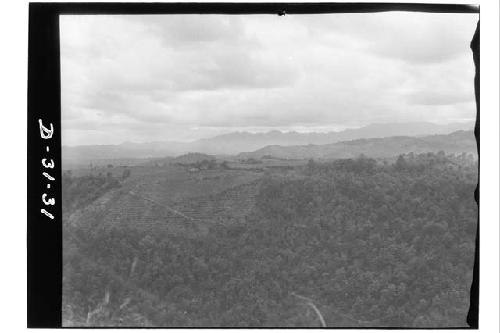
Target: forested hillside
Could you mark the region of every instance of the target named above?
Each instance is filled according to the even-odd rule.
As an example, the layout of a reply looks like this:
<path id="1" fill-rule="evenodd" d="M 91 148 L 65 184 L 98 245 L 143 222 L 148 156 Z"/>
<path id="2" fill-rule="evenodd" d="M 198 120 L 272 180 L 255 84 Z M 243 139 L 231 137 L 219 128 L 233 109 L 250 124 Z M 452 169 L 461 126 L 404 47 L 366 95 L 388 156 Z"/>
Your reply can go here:
<path id="1" fill-rule="evenodd" d="M 64 224 L 63 324 L 69 326 L 269 327 L 298 326 L 362 327 L 385 326 L 412 327 L 466 327 L 477 218 L 477 207 L 473 195 L 477 180 L 477 163 L 465 154 L 458 156 L 430 153 L 400 155 L 394 163 L 364 157 L 320 163 L 311 159 L 307 165 L 263 172 L 258 180 L 250 179 L 259 186 L 250 199 L 232 193 L 234 200 L 250 200 L 248 214 L 228 222 L 212 217 L 204 222 L 207 232 L 194 235 L 151 227 L 142 229 L 126 224 L 110 224 L 96 214 L 88 224 L 93 228 L 86 228 L 81 224 Z M 63 180 L 66 215 L 76 214 L 105 192 L 119 197 L 121 182 L 127 187 L 127 179 L 91 181 L 67 175 Z M 220 209 L 238 205 L 223 199 Z M 77 191 L 77 183 L 86 188 Z"/>

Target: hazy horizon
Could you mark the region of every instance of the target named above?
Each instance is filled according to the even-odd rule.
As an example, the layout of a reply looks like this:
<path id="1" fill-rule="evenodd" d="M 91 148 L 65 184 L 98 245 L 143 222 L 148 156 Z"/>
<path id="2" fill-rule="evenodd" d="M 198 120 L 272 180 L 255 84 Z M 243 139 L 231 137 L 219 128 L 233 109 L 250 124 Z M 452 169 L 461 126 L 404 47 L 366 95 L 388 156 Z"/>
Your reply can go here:
<path id="1" fill-rule="evenodd" d="M 122 142 L 109 144 L 93 144 L 61 145 L 65 147 L 100 146 L 132 144 L 162 143 L 194 143 L 200 140 L 212 139 L 221 136 L 233 134 L 267 134 L 273 132 L 278 132 L 282 134 L 329 134 L 342 132 L 348 130 L 354 130 L 361 129 L 372 126 L 383 125 L 415 124 L 429 124 L 441 126 L 446 126 L 462 124 L 471 124 L 471 130 L 473 130 L 475 119 L 460 121 L 439 124 L 441 123 L 423 122 L 410 122 L 388 123 L 372 123 L 357 127 L 352 127 L 335 130 L 333 129 L 326 129 L 322 131 L 320 129 L 316 128 L 309 130 L 287 129 L 289 130 L 273 129 L 265 129 L 260 131 L 258 130 L 253 131 L 248 129 L 239 130 L 237 129 L 231 131 L 199 138 L 198 139 L 182 141 L 183 140 L 166 140 L 144 141 L 133 141 L 127 140 Z M 432 135 L 430 134 L 422 134 L 425 135 Z"/>
<path id="2" fill-rule="evenodd" d="M 476 113 L 473 86 L 474 67 L 469 44 L 476 27 L 477 15 L 469 14 L 392 13 L 354 14 L 288 15 L 281 17 L 266 15 L 237 16 L 225 15 L 66 15 L 60 16 L 61 48 L 62 141 L 65 146 L 166 141 L 187 142 L 237 131 L 252 132 L 284 131 L 325 132 L 361 127 L 374 123 L 417 122 L 448 123 L 473 120 Z"/>

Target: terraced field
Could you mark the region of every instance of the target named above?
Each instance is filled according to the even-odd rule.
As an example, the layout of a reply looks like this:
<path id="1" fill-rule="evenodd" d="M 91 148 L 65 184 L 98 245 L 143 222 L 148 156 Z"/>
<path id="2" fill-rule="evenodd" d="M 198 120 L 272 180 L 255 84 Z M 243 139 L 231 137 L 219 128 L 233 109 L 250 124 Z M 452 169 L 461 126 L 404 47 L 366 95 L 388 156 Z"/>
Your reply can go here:
<path id="1" fill-rule="evenodd" d="M 68 219 L 68 223 L 87 229 L 99 225 L 99 229 L 115 228 L 121 225 L 142 229 L 151 229 L 155 232 L 164 231 L 170 233 L 184 233 L 196 237 L 200 233 L 205 234 L 211 222 L 226 223 L 243 219 L 252 210 L 261 179 L 263 174 L 252 170 L 206 170 L 193 173 L 181 167 L 172 166 L 167 168 L 148 170 L 141 168 L 131 168 L 132 176 L 124 182 L 120 188 L 112 190 L 99 198 L 92 204 L 72 214 Z"/>

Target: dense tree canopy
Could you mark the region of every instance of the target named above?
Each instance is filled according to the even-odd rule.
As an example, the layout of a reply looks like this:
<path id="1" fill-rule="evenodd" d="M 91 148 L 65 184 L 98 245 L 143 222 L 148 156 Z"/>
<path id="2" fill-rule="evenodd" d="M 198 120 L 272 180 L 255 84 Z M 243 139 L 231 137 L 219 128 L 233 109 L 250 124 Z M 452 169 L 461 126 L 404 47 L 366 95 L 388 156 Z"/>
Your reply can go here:
<path id="1" fill-rule="evenodd" d="M 121 226 L 111 227 L 93 223 L 92 230 L 72 225 L 65 226 L 64 276 L 64 316 L 66 324 L 81 326 L 318 326 L 322 324 L 310 303 L 314 304 L 323 316 L 327 326 L 393 326 L 412 327 L 465 326 L 472 270 L 477 211 L 473 196 L 477 180 L 477 165 L 465 156 L 455 157 L 438 154 L 407 154 L 387 163 L 364 157 L 326 162 L 309 161 L 306 166 L 296 167 L 285 175 L 275 172 L 266 173 L 255 200 L 255 207 L 245 220 L 232 223 L 209 222 L 209 233 L 195 237 Z M 74 211 L 118 183 L 105 177 L 94 179 L 69 177 L 64 178 L 63 189 L 68 212 Z"/>

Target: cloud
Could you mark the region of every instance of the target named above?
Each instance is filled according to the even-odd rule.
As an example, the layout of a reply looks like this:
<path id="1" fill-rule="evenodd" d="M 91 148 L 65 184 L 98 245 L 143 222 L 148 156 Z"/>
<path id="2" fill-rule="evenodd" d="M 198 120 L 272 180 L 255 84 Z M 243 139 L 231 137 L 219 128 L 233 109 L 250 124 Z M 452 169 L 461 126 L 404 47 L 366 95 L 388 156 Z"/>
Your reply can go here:
<path id="1" fill-rule="evenodd" d="M 389 12 L 385 13 L 361 14 L 347 14 L 332 16 L 326 15 L 307 18 L 311 34 L 322 34 L 328 26 L 326 37 L 337 34 L 346 37 L 351 40 L 357 40 L 361 48 L 368 52 L 410 63 L 422 64 L 427 63 L 440 63 L 462 55 L 466 52 L 471 53 L 469 46 L 478 18 L 475 14 L 446 14 L 399 12 Z"/>
<path id="2" fill-rule="evenodd" d="M 411 104 L 432 106 L 433 105 L 452 105 L 466 102 L 470 102 L 470 96 L 466 95 L 462 95 L 452 92 L 433 92 L 426 91 L 422 92 L 418 92 L 408 95 L 408 102 Z"/>
<path id="3" fill-rule="evenodd" d="M 467 14 L 382 13 L 375 14 L 296 15 L 281 17 L 262 15 L 229 15 L 61 16 L 62 118 L 65 144 L 94 143 L 118 143 L 126 141 L 187 140 L 239 129 L 333 128 L 359 126 L 374 122 L 410 121 L 417 120 L 448 122 L 474 117 L 473 66 L 469 44 L 478 17 Z"/>

